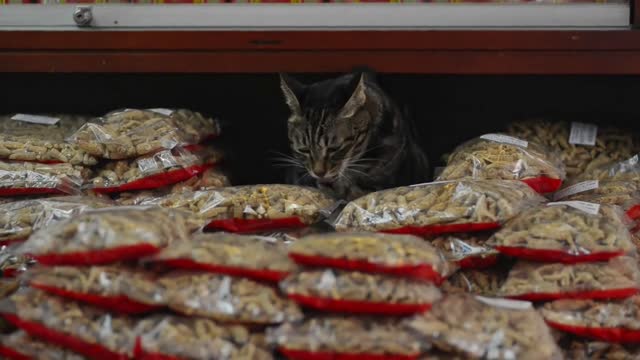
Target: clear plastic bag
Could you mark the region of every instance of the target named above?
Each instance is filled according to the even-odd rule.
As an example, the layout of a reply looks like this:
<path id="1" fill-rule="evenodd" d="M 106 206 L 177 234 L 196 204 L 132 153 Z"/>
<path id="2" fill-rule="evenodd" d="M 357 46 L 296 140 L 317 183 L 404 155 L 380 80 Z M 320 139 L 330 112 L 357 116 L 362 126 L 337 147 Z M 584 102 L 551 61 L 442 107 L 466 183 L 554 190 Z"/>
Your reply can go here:
<path id="1" fill-rule="evenodd" d="M 61 267 L 35 267 L 28 272 L 27 277 L 30 286 L 55 295 L 82 302 L 116 312 L 126 314 L 133 314 L 146 313 L 164 308 L 166 304 L 166 297 L 163 287 L 156 284 L 156 278 L 150 273 L 140 270 L 126 268 L 122 266 L 88 267 Z"/>
<path id="2" fill-rule="evenodd" d="M 276 324 L 288 321 L 296 321 L 302 319 L 302 313 L 295 303 L 279 296 L 277 292 L 271 287 L 248 279 L 212 274 L 173 273 L 162 277 L 158 282 L 165 287 L 170 308 L 184 315 L 206 317 L 218 321 L 262 325 Z"/>
<path id="3" fill-rule="evenodd" d="M 289 256 L 301 265 L 319 267 L 326 267 L 340 269 L 405 276 L 437 283 L 441 283 L 454 269 L 446 260 L 441 252 L 420 238 L 408 235 L 401 235 L 366 233 L 327 233 L 307 236 L 293 243 L 289 249 Z"/>
<path id="4" fill-rule="evenodd" d="M 435 304 L 430 312 L 416 316 L 406 321 L 406 326 L 441 350 L 455 352 L 464 355 L 466 359 L 517 359 L 521 360 L 562 359 L 562 354 L 543 320 L 530 303 L 518 301 L 478 297 L 468 295 L 457 294 L 446 296 L 443 300 Z"/>
<path id="5" fill-rule="evenodd" d="M 518 262 L 510 272 L 499 292 L 499 296 L 532 301 L 549 301 L 561 299 L 622 299 L 630 297 L 640 292 L 640 273 L 635 259 L 627 257 L 617 257 L 607 262 L 571 264 L 553 263 L 546 264 L 526 262 Z"/>
<path id="6" fill-rule="evenodd" d="M 601 204 L 616 205 L 622 207 L 630 218 L 634 220 L 640 218 L 640 182 L 628 181 L 609 181 L 589 180 L 572 185 L 556 193 L 554 197 L 555 200 L 582 201 L 591 202 Z"/>
<path id="7" fill-rule="evenodd" d="M 486 244 L 490 235 L 486 233 L 474 233 L 470 234 L 458 234 L 442 235 L 428 240 L 431 244 L 442 252 L 447 260 L 455 264 L 462 269 L 479 269 L 491 267 L 497 263 L 498 259 L 498 252 L 494 249 Z"/>
<path id="8" fill-rule="evenodd" d="M 84 168 L 65 163 L 53 164 L 45 164 L 33 162 L 12 162 L 0 161 L 0 196 L 14 196 L 31 195 L 54 194 L 79 194 L 85 179 L 88 177 L 89 171 Z"/>
<path id="9" fill-rule="evenodd" d="M 135 331 L 135 322 L 127 317 L 112 315 L 72 301 L 64 300 L 37 290 L 25 289 L 0 302 L 0 311 L 6 320 L 32 336 L 73 351 L 94 360 L 126 360 L 132 356 L 137 335 Z"/>
<path id="10" fill-rule="evenodd" d="M 185 109 L 161 109 L 148 109 L 151 111 L 169 116 L 180 131 L 184 139 L 191 144 L 196 144 L 213 139 L 219 136 L 221 131 L 220 122 L 216 119 L 203 116 L 201 113 Z"/>
<path id="11" fill-rule="evenodd" d="M 510 219 L 526 208 L 545 202 L 545 198 L 537 194 L 528 186 L 520 181 L 498 180 L 466 180 L 460 181 L 437 182 L 397 188 L 372 193 L 348 203 L 335 222 L 335 226 L 338 231 L 353 231 L 357 230 L 424 235 L 435 235 L 445 233 L 485 231 L 498 228 L 506 221 Z"/>
<path id="12" fill-rule="evenodd" d="M 19 253 L 32 255 L 39 263 L 47 265 L 100 265 L 136 259 L 156 253 L 173 241 L 188 241 L 188 217 L 186 213 L 155 207 L 114 207 L 88 211 L 70 219 L 58 222 L 36 232 L 18 249 Z"/>
<path id="13" fill-rule="evenodd" d="M 62 348 L 31 337 L 23 331 L 19 331 L 6 335 L 0 337 L 0 357 L 11 360 L 83 360 L 85 357 Z"/>
<path id="14" fill-rule="evenodd" d="M 521 180 L 529 185 L 538 192 L 543 193 L 553 192 L 559 189 L 565 177 L 564 167 L 558 154 L 534 142 L 530 142 L 500 134 L 486 134 L 478 138 L 469 141 L 459 146 L 448 158 L 447 165 L 439 176 L 437 180 L 481 179 Z"/>
<path id="15" fill-rule="evenodd" d="M 619 302 L 608 302 L 588 300 L 559 300 L 545 304 L 540 311 L 546 322 L 552 327 L 558 330 L 579 336 L 603 341 L 619 343 L 640 343 L 640 296 L 635 296 Z"/>
<path id="16" fill-rule="evenodd" d="M 213 233 L 211 234 L 198 234 L 191 241 L 174 243 L 164 249 L 150 260 L 155 263 L 164 265 L 168 267 L 246 277 L 260 281 L 278 282 L 293 272 L 297 270 L 297 266 L 287 255 L 287 246 L 273 238 L 222 233 Z"/>
<path id="17" fill-rule="evenodd" d="M 286 323 L 277 328 L 269 329 L 267 333 L 268 341 L 278 347 L 279 351 L 290 359 L 303 360 L 326 359 L 375 360 L 410 360 L 417 359 L 422 349 L 422 344 L 412 333 L 403 329 L 396 320 L 390 319 L 359 317 L 321 317 L 308 319 L 304 322 L 296 324 Z"/>
<path id="18" fill-rule="evenodd" d="M 501 269 L 496 268 L 478 270 L 472 269 L 459 271 L 455 273 L 442 284 L 441 289 L 446 293 L 468 293 L 476 295 L 492 297 L 496 296 L 507 277 L 507 273 Z"/>
<path id="19" fill-rule="evenodd" d="M 437 287 L 429 283 L 403 278 L 382 275 L 332 270 L 308 270 L 292 275 L 279 284 L 283 292 L 291 299 L 306 307 L 317 310 L 324 311 L 347 313 L 397 315 L 404 315 L 422 312 L 429 310 L 434 302 L 440 299 L 441 294 Z"/>
<path id="20" fill-rule="evenodd" d="M 565 353 L 565 358 L 573 360 L 636 360 L 640 358 L 640 348 L 639 346 L 615 344 L 603 342 L 587 341 L 573 341 L 566 346 Z"/>
<path id="21" fill-rule="evenodd" d="M 7 245 L 0 245 L 0 278 L 12 278 L 26 271 L 29 267 L 36 262 L 27 256 L 16 254 L 16 250 L 17 244 L 9 244 Z"/>
<path id="22" fill-rule="evenodd" d="M 635 248 L 628 229 L 628 221 L 622 209 L 616 206 L 602 205 L 580 202 L 552 203 L 524 211 L 515 218 L 509 221 L 489 239 L 488 244 L 494 247 L 503 254 L 532 261 L 573 263 L 603 261 L 626 254 L 635 253 Z M 576 206 L 590 206 L 586 208 L 576 208 Z"/>
<path id="23" fill-rule="evenodd" d="M 637 154 L 627 159 L 619 162 L 606 163 L 600 166 L 585 172 L 576 178 L 572 183 L 576 183 L 589 180 L 628 181 L 640 182 L 640 155 Z"/>

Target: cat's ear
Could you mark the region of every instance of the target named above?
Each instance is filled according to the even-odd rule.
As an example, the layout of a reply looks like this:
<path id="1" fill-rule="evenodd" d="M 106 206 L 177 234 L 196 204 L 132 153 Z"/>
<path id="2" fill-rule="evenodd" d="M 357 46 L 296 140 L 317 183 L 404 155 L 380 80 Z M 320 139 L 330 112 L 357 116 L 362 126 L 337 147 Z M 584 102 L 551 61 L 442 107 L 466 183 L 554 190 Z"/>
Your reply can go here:
<path id="1" fill-rule="evenodd" d="M 357 76 L 358 81 L 354 91 L 350 98 L 341 110 L 339 114 L 339 118 L 350 118 L 354 116 L 359 110 L 363 106 L 364 106 L 367 100 L 366 90 L 367 90 L 366 80 L 366 76 L 365 72 L 355 76 Z"/>
<path id="2" fill-rule="evenodd" d="M 296 81 L 296 80 L 285 74 L 281 73 L 280 76 L 280 86 L 283 92 L 285 99 L 285 101 L 294 115 L 299 115 L 302 113 L 300 103 L 299 96 L 303 89 L 303 85 Z"/>

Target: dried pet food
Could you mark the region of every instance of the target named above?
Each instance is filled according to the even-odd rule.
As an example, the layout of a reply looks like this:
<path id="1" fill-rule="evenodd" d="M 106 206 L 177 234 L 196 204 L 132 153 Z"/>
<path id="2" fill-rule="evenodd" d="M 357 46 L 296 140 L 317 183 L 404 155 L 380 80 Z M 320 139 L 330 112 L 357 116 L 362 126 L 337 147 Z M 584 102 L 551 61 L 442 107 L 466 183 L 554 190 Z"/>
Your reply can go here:
<path id="1" fill-rule="evenodd" d="M 38 262 L 47 265 L 97 265 L 137 259 L 144 256 L 153 255 L 173 241 L 186 241 L 188 237 L 187 214 L 157 207 L 116 207 L 87 211 L 70 219 L 53 224 L 36 232 L 18 249 L 19 253 L 32 255 Z"/>
<path id="2" fill-rule="evenodd" d="M 26 333 L 22 331 L 18 331 L 11 334 L 0 337 L 0 357 L 11 360 L 81 360 L 86 359 L 82 356 L 62 348 L 31 337 Z"/>
<path id="3" fill-rule="evenodd" d="M 34 261 L 27 256 L 21 255 L 17 255 L 15 251 L 15 244 L 7 246 L 0 246 L 0 277 L 5 278 L 11 278 L 16 276 L 26 271 L 29 267 L 35 263 Z"/>
<path id="4" fill-rule="evenodd" d="M 586 172 L 576 178 L 573 183 L 589 180 L 627 181 L 640 182 L 640 155 L 635 155 L 627 159 L 616 163 L 607 163 Z"/>
<path id="5" fill-rule="evenodd" d="M 489 235 L 473 233 L 471 234 L 460 234 L 442 235 L 429 240 L 431 244 L 443 252 L 446 259 L 463 269 L 477 269 L 490 267 L 497 263 L 498 257 L 498 252 L 494 249 L 486 244 Z"/>
<path id="6" fill-rule="evenodd" d="M 287 255 L 287 246 L 271 238 L 223 233 L 197 234 L 191 241 L 174 243 L 168 246 L 151 260 L 171 267 L 237 276 L 243 276 L 257 280 L 278 282 L 297 269 L 296 265 Z"/>
<path id="7" fill-rule="evenodd" d="M 211 274 L 201 274 L 175 273 L 162 277 L 159 281 L 166 289 L 169 307 L 185 315 L 207 317 L 217 321 L 254 324 L 276 324 L 288 321 L 296 321 L 302 319 L 302 313 L 296 304 L 279 296 L 273 288 L 248 279 Z"/>
<path id="8" fill-rule="evenodd" d="M 636 360 L 640 358 L 640 347 L 602 342 L 588 341 L 572 341 L 565 351 L 565 358 L 573 360 Z"/>
<path id="9" fill-rule="evenodd" d="M 140 270 L 127 269 L 121 266 L 89 267 L 37 267 L 28 272 L 30 286 L 53 294 L 125 314 L 131 314 L 144 313 L 161 309 L 166 305 L 166 299 L 163 288 L 155 284 L 155 278 L 150 274 Z"/>
<path id="10" fill-rule="evenodd" d="M 219 122 L 217 119 L 206 117 L 201 114 L 200 113 L 185 109 L 178 109 L 174 110 L 170 109 L 148 109 L 151 111 L 169 116 L 173 121 L 175 125 L 180 131 L 183 138 L 190 144 L 196 144 L 218 137 L 221 131 L 221 127 Z"/>
<path id="11" fill-rule="evenodd" d="M 57 345 L 96 360 L 125 360 L 132 357 L 136 338 L 135 323 L 130 318 L 108 314 L 91 307 L 82 305 L 76 302 L 64 300 L 37 290 L 27 289 L 18 292 L 0 303 L 0 311 L 7 320 L 31 336 L 41 339 L 49 343 Z"/>
<path id="12" fill-rule="evenodd" d="M 634 295 L 639 292 L 639 275 L 636 260 L 628 257 L 617 257 L 607 262 L 591 263 L 583 263 L 572 265 L 557 263 L 544 264 L 527 262 L 520 262 L 515 265 L 499 292 L 499 296 L 532 301 L 548 301 L 560 299 L 623 299 Z"/>
<path id="13" fill-rule="evenodd" d="M 441 293 L 436 287 L 428 283 L 397 277 L 357 272 L 348 272 L 332 270 L 308 270 L 293 275 L 283 281 L 280 285 L 281 289 L 290 298 L 304 306 L 323 311 L 330 311 L 348 313 L 354 313 L 398 315 L 409 314 L 427 311 L 433 303 L 440 299 Z"/>
<path id="14" fill-rule="evenodd" d="M 447 165 L 437 180 L 476 179 L 487 179 L 520 180 L 526 183 L 540 193 L 554 192 L 560 187 L 565 176 L 564 169 L 559 155 L 534 142 L 530 142 L 500 134 L 487 134 L 460 145 L 448 158 Z"/>
<path id="15" fill-rule="evenodd" d="M 49 163 L 63 162 L 78 165 L 93 165 L 97 164 L 97 159 L 84 151 L 74 144 L 67 143 L 65 139 L 73 133 L 86 122 L 86 118 L 77 116 L 61 115 L 56 115 L 54 119 L 60 119 L 57 123 L 49 125 L 9 119 L 9 117 L 0 117 L 0 159 Z"/>
<path id="16" fill-rule="evenodd" d="M 442 350 L 463 354 L 468 359 L 517 359 L 521 360 L 562 359 L 562 355 L 552 336 L 549 329 L 530 303 L 517 301 L 477 297 L 469 295 L 457 294 L 446 296 L 443 300 L 435 304 L 430 312 L 416 316 L 406 321 L 406 326 L 416 332 L 426 340 Z"/>
<path id="17" fill-rule="evenodd" d="M 635 246 L 631 240 L 631 236 L 624 221 L 626 218 L 621 207 L 580 202 L 552 203 L 524 211 L 515 218 L 506 223 L 503 228 L 496 232 L 488 243 L 502 253 L 511 256 L 534 261 L 574 263 L 583 262 L 604 261 L 628 253 L 635 252 Z M 592 207 L 586 208 L 575 208 L 583 205 Z"/>
<path id="18" fill-rule="evenodd" d="M 391 359 L 396 360 L 410 360 L 417 359 L 422 349 L 420 341 L 410 332 L 402 328 L 397 321 L 389 319 L 383 319 L 344 317 L 324 317 L 309 319 L 302 323 L 294 324 L 287 323 L 268 331 L 267 336 L 269 342 L 275 344 L 281 352 L 290 359 L 330 359 L 379 360 Z"/>
<path id="19" fill-rule="evenodd" d="M 326 267 L 375 273 L 383 273 L 411 277 L 439 283 L 454 269 L 444 258 L 443 254 L 424 240 L 410 235 L 401 235 L 366 233 L 330 233 L 307 236 L 292 244 L 290 248 L 290 257 L 300 264 L 308 266 Z"/>
<path id="20" fill-rule="evenodd" d="M 447 293 L 467 293 L 484 296 L 495 297 L 506 279 L 506 273 L 500 269 L 491 268 L 493 269 L 471 270 L 463 270 L 455 273 L 442 284 L 442 290 Z"/>
<path id="21" fill-rule="evenodd" d="M 636 343 L 640 342 L 640 296 L 636 296 L 619 302 L 608 302 L 588 300 L 558 300 L 547 304 L 541 309 L 541 313 L 550 326 L 559 330 L 576 335 L 608 342 Z"/>
<path id="22" fill-rule="evenodd" d="M 626 181 L 609 181 L 589 180 L 572 185 L 556 193 L 554 197 L 555 200 L 583 201 L 601 204 L 616 205 L 623 208 L 631 219 L 635 219 L 640 218 L 640 182 Z"/>
<path id="23" fill-rule="evenodd" d="M 10 162 L 0 161 L 0 196 L 13 196 L 47 194 L 78 194 L 85 179 L 88 175 L 88 170 L 81 167 L 65 163 L 55 164 L 45 164 L 33 162 Z"/>
<path id="24" fill-rule="evenodd" d="M 164 207 L 186 209 L 209 221 L 207 228 L 232 232 L 256 232 L 277 229 L 305 227 L 321 220 L 335 205 L 335 200 L 316 189 L 290 185 L 252 185 L 172 194 L 160 198 L 145 200 L 141 204 L 146 205 L 150 204 Z"/>
<path id="25" fill-rule="evenodd" d="M 510 219 L 527 207 L 537 205 L 545 201 L 543 197 L 535 193 L 530 187 L 519 181 L 497 180 L 490 181 L 482 180 L 467 180 L 463 181 L 438 182 L 397 188 L 375 192 L 350 202 L 338 217 L 335 226 L 338 231 L 352 231 L 356 230 L 425 235 L 459 232 L 481 231 L 499 228 L 501 224 Z"/>

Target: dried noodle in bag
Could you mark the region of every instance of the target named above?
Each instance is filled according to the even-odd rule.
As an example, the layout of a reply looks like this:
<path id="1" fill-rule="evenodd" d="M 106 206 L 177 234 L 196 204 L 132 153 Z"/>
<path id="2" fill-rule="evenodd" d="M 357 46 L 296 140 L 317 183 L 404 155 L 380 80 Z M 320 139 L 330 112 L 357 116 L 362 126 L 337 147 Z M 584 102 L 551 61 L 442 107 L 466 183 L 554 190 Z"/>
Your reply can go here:
<path id="1" fill-rule="evenodd" d="M 39 263 L 46 265 L 98 265 L 137 259 L 155 254 L 171 242 L 186 241 L 188 237 L 188 217 L 186 213 L 155 207 L 113 207 L 103 209 L 87 211 L 73 218 L 53 224 L 36 232 L 18 249 L 19 253 L 32 255 Z"/>
<path id="2" fill-rule="evenodd" d="M 510 256 L 533 261 L 571 263 L 605 261 L 615 257 L 630 253 L 635 253 L 635 248 L 626 224 L 627 219 L 621 208 L 614 206 L 572 201 L 552 203 L 524 211 L 516 217 L 508 222 L 492 236 L 488 243 L 502 253 Z"/>
<path id="3" fill-rule="evenodd" d="M 291 299 L 303 306 L 322 311 L 361 314 L 405 315 L 428 311 L 432 304 L 440 299 L 441 293 L 434 285 L 420 281 L 397 277 L 357 272 L 348 272 L 332 270 L 308 270 L 293 275 L 281 282 L 280 286 L 283 292 Z"/>
<path id="4" fill-rule="evenodd" d="M 88 177 L 89 171 L 84 168 L 65 163 L 53 164 L 45 164 L 33 162 L 13 162 L 0 161 L 0 196 L 44 195 L 47 194 L 79 194 L 84 181 Z"/>
<path id="5" fill-rule="evenodd" d="M 625 160 L 615 163 L 608 163 L 593 169 L 575 178 L 572 183 L 589 180 L 614 181 L 627 181 L 640 182 L 640 155 L 637 154 Z"/>
<path id="6" fill-rule="evenodd" d="M 442 251 L 446 259 L 463 269 L 479 269 L 491 267 L 497 263 L 498 259 L 498 252 L 494 249 L 486 244 L 489 235 L 485 233 L 473 233 L 469 234 L 454 234 L 442 235 L 428 240 L 433 246 Z"/>
<path id="7" fill-rule="evenodd" d="M 582 263 L 571 265 L 559 263 L 550 263 L 546 264 L 526 262 L 518 262 L 510 272 L 507 279 L 499 291 L 499 296 L 532 301 L 549 301 L 561 299 L 622 299 L 630 297 L 640 292 L 640 274 L 635 259 L 627 257 L 617 257 L 607 262 L 589 263 Z"/>
<path id="8" fill-rule="evenodd" d="M 499 268 L 475 270 L 475 269 L 462 270 L 455 273 L 442 284 L 441 289 L 446 293 L 468 293 L 481 296 L 496 297 L 507 276 L 506 272 Z"/>
<path id="9" fill-rule="evenodd" d="M 457 294 L 446 296 L 443 300 L 435 304 L 430 312 L 416 316 L 406 321 L 406 326 L 441 350 L 463 354 L 466 359 L 517 359 L 521 360 L 562 359 L 562 354 L 543 320 L 530 303 L 524 302 L 478 297 L 468 295 Z"/>
<path id="10" fill-rule="evenodd" d="M 222 233 L 212 233 L 210 234 L 199 234 L 189 241 L 173 243 L 151 259 L 153 262 L 175 268 L 245 277 L 260 281 L 278 282 L 293 272 L 297 270 L 296 264 L 287 257 L 287 246 L 273 238 Z"/>
<path id="11" fill-rule="evenodd" d="M 433 235 L 458 232 L 472 232 L 496 229 L 523 210 L 528 207 L 537 205 L 547 200 L 537 194 L 527 185 L 519 181 L 497 180 L 464 180 L 460 181 L 437 182 L 390 189 L 372 193 L 348 203 L 336 221 L 335 226 L 338 231 L 353 231 L 357 230 L 422 235 Z"/>
<path id="12" fill-rule="evenodd" d="M 410 360 L 417 359 L 422 349 L 421 343 L 411 332 L 404 330 L 396 320 L 390 319 L 358 317 L 322 317 L 309 319 L 302 323 L 294 324 L 288 323 L 272 329 L 267 332 L 267 340 L 277 346 L 280 352 L 290 359 L 303 360 L 326 359 L 377 360 Z"/>
<path id="13" fill-rule="evenodd" d="M 420 238 L 409 235 L 402 235 L 367 233 L 327 233 L 307 236 L 290 245 L 289 256 L 298 263 L 306 266 L 325 267 L 348 270 L 404 276 L 433 282 L 439 284 L 455 269 L 446 260 L 441 252 Z"/>
<path id="14" fill-rule="evenodd" d="M 162 114 L 170 117 L 175 125 L 180 131 L 182 136 L 188 144 L 198 144 L 219 137 L 221 130 L 220 122 L 216 119 L 203 116 L 201 113 L 185 109 L 169 109 L 157 108 L 155 109 L 147 109 L 150 111 Z"/>
<path id="15" fill-rule="evenodd" d="M 18 331 L 11 334 L 0 337 L 0 358 L 11 360 L 82 360 L 86 358 L 69 350 L 42 341 L 31 337 L 26 333 L 22 331 Z"/>
<path id="16" fill-rule="evenodd" d="M 554 200 L 583 201 L 601 204 L 616 205 L 622 207 L 625 211 L 628 217 L 634 220 L 640 218 L 640 182 L 627 181 L 589 180 L 572 185 L 554 194 Z"/>

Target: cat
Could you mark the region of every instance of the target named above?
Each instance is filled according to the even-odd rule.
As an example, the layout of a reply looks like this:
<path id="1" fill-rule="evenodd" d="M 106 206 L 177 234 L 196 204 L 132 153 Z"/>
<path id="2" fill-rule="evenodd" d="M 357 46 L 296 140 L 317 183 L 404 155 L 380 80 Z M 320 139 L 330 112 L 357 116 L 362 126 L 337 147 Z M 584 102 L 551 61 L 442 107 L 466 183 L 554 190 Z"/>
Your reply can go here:
<path id="1" fill-rule="evenodd" d="M 288 120 L 288 137 L 293 156 L 290 160 L 293 164 L 289 172 L 288 183 L 315 186 L 330 193 L 340 199 L 351 200 L 373 191 L 428 181 L 429 177 L 429 166 L 427 157 L 416 141 L 413 125 L 376 82 L 375 73 L 368 71 L 357 71 L 335 78 L 305 86 L 284 73 L 280 75 L 280 85 L 290 112 Z"/>

